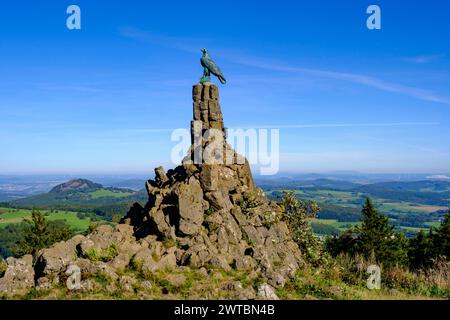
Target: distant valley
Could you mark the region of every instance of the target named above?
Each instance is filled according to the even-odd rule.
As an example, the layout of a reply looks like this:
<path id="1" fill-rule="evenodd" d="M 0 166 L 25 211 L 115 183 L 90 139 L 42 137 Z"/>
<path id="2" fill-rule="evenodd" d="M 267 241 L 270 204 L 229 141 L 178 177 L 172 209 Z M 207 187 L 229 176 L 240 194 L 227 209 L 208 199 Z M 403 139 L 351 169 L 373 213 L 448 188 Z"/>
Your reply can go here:
<path id="1" fill-rule="evenodd" d="M 271 199 L 281 198 L 283 191 L 293 191 L 299 199 L 316 201 L 322 209 L 317 218 L 312 222 L 316 232 L 322 234 L 337 234 L 352 226 L 358 224 L 361 216 L 360 211 L 366 197 L 372 198 L 378 210 L 390 218 L 390 223 L 408 236 L 412 236 L 420 230 L 427 230 L 431 227 L 438 225 L 443 215 L 447 212 L 450 201 L 450 180 L 429 180 L 382 182 L 363 184 L 340 180 L 330 179 L 318 179 L 314 180 L 292 180 L 286 183 L 276 180 L 272 181 L 268 180 L 259 184 Z"/>
<path id="2" fill-rule="evenodd" d="M 405 177 L 399 176 L 373 175 L 369 176 L 341 173 L 334 175 L 311 175 L 263 178 L 257 178 L 257 183 L 269 197 L 275 200 L 279 199 L 286 190 L 293 191 L 299 199 L 316 201 L 322 207 L 318 217 L 311 222 L 316 233 L 324 235 L 337 234 L 359 223 L 361 207 L 366 197 L 372 198 L 378 210 L 389 217 L 391 224 L 408 236 L 412 236 L 420 230 L 426 230 L 439 224 L 440 220 L 447 210 L 450 203 L 450 179 L 428 179 L 424 176 Z M 69 222 L 79 229 L 86 228 L 89 223 L 99 221 L 116 221 L 123 216 L 134 202 L 145 203 L 148 197 L 144 189 L 145 180 L 140 177 L 133 177 L 104 177 L 99 179 L 106 182 L 109 186 L 87 179 L 72 179 L 65 182 L 55 183 L 65 177 L 48 177 L 40 182 L 31 178 L 19 177 L 6 181 L 0 177 L 0 195 L 7 193 L 8 197 L 0 198 L 0 228 L 12 223 L 17 223 L 30 216 L 30 210 L 34 208 L 45 211 L 52 218 L 63 218 L 62 212 L 67 212 Z M 86 219 L 83 223 L 75 222 L 73 215 L 80 219 Z M 422 178 L 413 182 L 407 178 Z M 390 181 L 383 181 L 389 178 L 396 180 Z"/>

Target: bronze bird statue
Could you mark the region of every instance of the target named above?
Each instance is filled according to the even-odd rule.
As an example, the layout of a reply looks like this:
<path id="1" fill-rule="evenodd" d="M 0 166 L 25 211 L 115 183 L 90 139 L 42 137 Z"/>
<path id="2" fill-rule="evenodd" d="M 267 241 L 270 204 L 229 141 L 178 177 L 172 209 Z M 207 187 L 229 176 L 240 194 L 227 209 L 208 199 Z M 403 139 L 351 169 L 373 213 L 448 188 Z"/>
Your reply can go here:
<path id="1" fill-rule="evenodd" d="M 204 68 L 204 72 L 202 78 L 200 79 L 200 83 L 210 82 L 210 75 L 211 73 L 217 77 L 222 84 L 226 84 L 226 80 L 223 75 L 220 69 L 217 65 L 211 58 L 208 53 L 207 49 L 204 48 L 200 50 L 203 54 L 202 58 L 200 60 L 201 64 Z"/>

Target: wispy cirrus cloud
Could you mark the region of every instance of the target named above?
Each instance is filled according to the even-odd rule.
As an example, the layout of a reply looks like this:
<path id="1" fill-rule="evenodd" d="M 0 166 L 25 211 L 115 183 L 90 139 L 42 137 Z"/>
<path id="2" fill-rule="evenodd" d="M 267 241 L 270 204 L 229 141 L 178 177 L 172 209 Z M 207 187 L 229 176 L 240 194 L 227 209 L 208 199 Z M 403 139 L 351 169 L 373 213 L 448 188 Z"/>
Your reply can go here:
<path id="1" fill-rule="evenodd" d="M 442 95 L 431 90 L 414 87 L 390 82 L 374 77 L 363 74 L 330 70 L 300 67 L 272 60 L 263 59 L 259 57 L 245 55 L 241 54 L 234 50 L 221 48 L 217 50 L 217 56 L 237 64 L 255 68 L 288 73 L 301 76 L 307 75 L 311 77 L 343 81 L 377 89 L 382 91 L 400 94 L 425 101 L 443 104 L 450 104 L 450 97 Z M 129 27 L 119 29 L 119 34 L 125 37 L 137 40 L 151 43 L 165 47 L 192 53 L 198 52 L 199 48 L 203 47 L 206 43 L 211 43 L 207 39 L 172 37 L 158 35 L 147 31 Z M 431 55 L 412 58 L 418 63 L 429 61 L 437 58 L 438 55 Z"/>
<path id="2" fill-rule="evenodd" d="M 161 35 L 151 32 L 132 27 L 123 27 L 119 29 L 119 35 L 127 38 L 150 43 L 156 45 L 192 53 L 198 53 L 202 46 L 205 41 L 197 38 L 183 37 L 165 36 Z"/>
<path id="3" fill-rule="evenodd" d="M 237 63 L 257 68 L 283 72 L 294 73 L 301 75 L 308 75 L 314 77 L 338 80 L 354 83 L 370 87 L 384 91 L 401 94 L 416 98 L 421 100 L 446 104 L 450 104 L 450 97 L 440 95 L 431 90 L 423 89 L 389 82 L 373 77 L 356 73 L 340 72 L 318 69 L 305 68 L 292 66 L 275 62 L 265 61 L 257 59 L 253 57 L 238 57 L 236 56 L 231 59 Z"/>
<path id="4" fill-rule="evenodd" d="M 432 175 L 430 176 L 425 177 L 428 179 L 445 180 L 450 180 L 450 176 L 446 175 Z"/>
<path id="5" fill-rule="evenodd" d="M 306 124 L 298 124 L 276 125 L 263 125 L 247 126 L 243 126 L 243 128 L 254 128 L 263 129 L 267 128 L 290 129 L 296 129 L 319 128 L 335 128 L 366 127 L 392 127 L 415 126 L 438 126 L 441 124 L 438 122 L 379 122 L 375 123 L 328 123 Z"/>
<path id="6" fill-rule="evenodd" d="M 240 129 L 297 129 L 320 128 L 352 128 L 387 127 L 394 127 L 417 126 L 439 126 L 441 122 L 376 122 L 372 123 L 322 123 L 300 124 L 281 124 L 259 125 L 253 125 L 231 126 L 227 128 L 235 130 Z M 119 132 L 134 133 L 156 133 L 171 132 L 180 128 L 131 128 L 129 129 L 120 129 Z M 114 130 L 115 132 L 118 130 Z"/>
<path id="7" fill-rule="evenodd" d="M 422 55 L 407 57 L 403 58 L 403 60 L 411 63 L 418 64 L 425 64 L 433 62 L 442 58 L 445 57 L 445 54 L 431 54 L 427 55 Z"/>

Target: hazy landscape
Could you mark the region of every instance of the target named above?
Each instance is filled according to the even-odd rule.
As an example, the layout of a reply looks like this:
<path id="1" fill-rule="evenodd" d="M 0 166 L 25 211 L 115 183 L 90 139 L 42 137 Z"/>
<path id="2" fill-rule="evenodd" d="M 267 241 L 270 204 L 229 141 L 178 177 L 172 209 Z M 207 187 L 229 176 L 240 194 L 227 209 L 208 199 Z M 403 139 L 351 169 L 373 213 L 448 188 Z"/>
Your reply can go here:
<path id="1" fill-rule="evenodd" d="M 379 212 L 389 217 L 389 223 L 408 237 L 414 237 L 419 230 L 426 231 L 439 225 L 450 204 L 450 179 L 428 175 L 334 173 L 336 174 L 301 174 L 291 175 L 283 174 L 273 177 L 260 177 L 255 180 L 269 198 L 280 201 L 283 191 L 293 191 L 296 197 L 302 200 L 317 202 L 321 209 L 316 218 L 309 220 L 316 235 L 337 235 L 361 222 L 361 209 L 367 196 L 371 198 Z M 139 175 L 108 176 L 96 175 L 87 175 L 89 184 L 86 188 L 70 187 L 66 190 L 54 190 L 55 186 L 65 183 L 68 179 L 75 180 L 76 176 L 54 175 L 24 175 L 20 176 L 0 176 L 0 229 L 0 233 L 5 232 L 5 227 L 20 223 L 30 218 L 33 208 L 41 211 L 50 221 L 63 220 L 76 232 L 86 231 L 91 224 L 101 222 L 117 222 L 135 201 L 144 205 L 148 198 L 144 188 L 146 179 Z M 5 258 L 12 253 L 5 248 L 7 238 L 0 240 L 0 251 Z"/>

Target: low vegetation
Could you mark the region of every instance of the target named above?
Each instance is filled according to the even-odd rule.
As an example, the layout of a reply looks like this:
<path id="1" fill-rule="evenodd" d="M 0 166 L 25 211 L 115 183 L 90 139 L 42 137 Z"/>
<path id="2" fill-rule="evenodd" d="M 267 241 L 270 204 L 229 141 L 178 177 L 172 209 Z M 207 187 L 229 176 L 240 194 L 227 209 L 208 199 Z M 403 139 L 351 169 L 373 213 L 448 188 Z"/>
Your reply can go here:
<path id="1" fill-rule="evenodd" d="M 26 241 L 26 236 L 30 231 L 30 222 L 35 223 L 38 218 L 37 214 L 43 217 L 47 228 L 46 232 L 51 234 L 48 237 L 56 239 L 65 238 L 57 233 L 65 235 L 76 233 L 86 232 L 94 222 L 90 218 L 80 217 L 78 213 L 69 211 L 51 210 L 35 210 L 11 208 L 3 208 L 0 208 L 0 256 L 5 258 L 9 256 L 19 255 L 23 252 L 28 252 L 29 250 L 22 250 Z M 43 240 L 45 244 L 53 241 L 50 240 Z"/>
<path id="2" fill-rule="evenodd" d="M 4 274 L 7 268 L 7 264 L 5 260 L 1 257 L 0 258 L 0 276 L 1 278 Z"/>
<path id="3" fill-rule="evenodd" d="M 73 231 L 62 221 L 58 221 L 48 222 L 44 215 L 37 211 L 33 211 L 31 219 L 26 221 L 22 226 L 21 232 L 22 238 L 13 246 L 12 250 L 13 256 L 22 256 L 27 254 L 36 255 L 39 250 L 48 247 L 57 242 L 67 240 L 74 235 Z"/>
<path id="4" fill-rule="evenodd" d="M 325 238 L 316 236 L 309 221 L 317 215 L 319 208 L 314 202 L 299 200 L 293 193 L 285 192 L 281 202 L 283 212 L 280 218 L 287 222 L 295 240 L 301 249 L 305 263 L 285 286 L 276 291 L 277 295 L 283 299 L 450 299 L 450 263 L 449 259 L 450 211 L 444 218 L 441 224 L 427 233 L 419 232 L 416 238 L 408 239 L 391 225 L 388 218 L 377 211 L 371 200 L 367 199 L 361 212 L 361 221 L 342 234 Z M 246 290 L 257 290 L 262 281 L 256 273 L 249 273 L 233 269 L 226 271 L 219 268 L 197 269 L 182 267 L 175 269 L 162 269 L 151 273 L 143 272 L 140 266 L 131 265 L 118 273 L 119 278 L 113 279 L 108 275 L 99 273 L 93 276 L 89 289 L 82 291 L 69 291 L 60 284 L 49 290 L 31 291 L 27 298 L 76 299 L 184 299 L 189 298 L 228 299 L 246 299 Z M 17 253 L 33 253 L 57 241 L 65 240 L 72 234 L 67 226 L 54 227 L 41 212 L 34 211 L 31 220 L 25 222 L 24 239 L 20 241 Z M 104 250 L 88 250 L 85 257 L 92 261 L 110 262 L 118 253 L 116 245 L 112 245 Z M 368 275 L 367 270 L 370 265 L 378 265 L 381 269 L 381 289 L 371 291 L 367 286 Z M 165 239 L 164 247 L 178 246 L 177 242 Z M 5 264 L 0 260 L 0 275 L 4 272 Z M 244 205 L 248 210 L 252 206 Z"/>
<path id="5" fill-rule="evenodd" d="M 446 181 L 389 182 L 369 184 L 361 184 L 345 181 L 326 179 L 285 182 L 267 182 L 263 185 L 267 195 L 272 199 L 279 200 L 283 197 L 283 191 L 291 191 L 297 197 L 303 201 L 314 201 L 320 205 L 321 209 L 317 216 L 318 221 L 314 221 L 313 228 L 315 233 L 323 235 L 332 235 L 343 232 L 362 219 L 360 209 L 368 196 L 372 199 L 374 207 L 381 213 L 387 216 L 391 225 L 395 227 L 396 231 L 404 233 L 407 238 L 413 238 L 421 230 L 425 232 L 429 230 L 431 226 L 435 226 L 439 224 L 449 203 L 450 195 L 450 183 Z M 329 224 L 328 228 L 322 225 Z"/>
<path id="6" fill-rule="evenodd" d="M 295 298 L 369 299 L 440 298 L 450 299 L 450 211 L 444 218 L 440 226 L 426 234 L 420 233 L 414 238 L 409 240 L 401 233 L 396 232 L 386 216 L 379 214 L 373 205 L 371 200 L 367 198 L 361 214 L 362 219 L 360 223 L 339 236 L 329 237 L 323 240 L 314 236 L 312 230 L 306 221 L 315 215 L 318 210 L 314 203 L 306 203 L 296 198 L 293 193 L 285 192 L 283 198 L 286 218 L 294 234 L 294 238 L 302 249 L 307 263 L 285 287 L 277 292 L 282 298 Z M 382 288 L 374 291 L 367 289 L 367 269 L 369 265 L 377 265 L 381 268 Z"/>
<path id="7" fill-rule="evenodd" d="M 118 252 L 117 245 L 114 244 L 103 250 L 93 248 L 89 249 L 86 253 L 84 257 L 92 261 L 99 261 L 108 262 L 114 259 L 118 254 Z"/>

